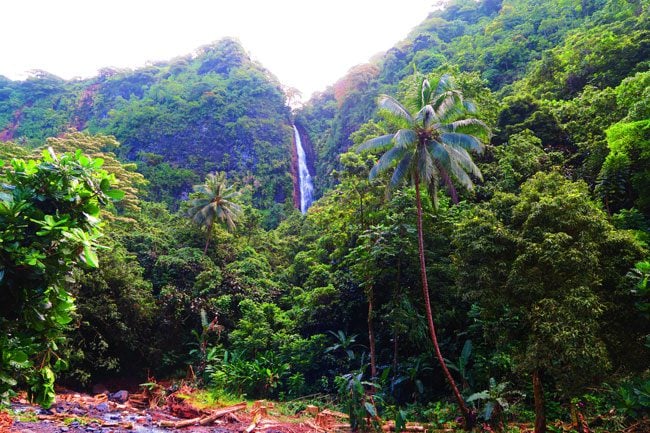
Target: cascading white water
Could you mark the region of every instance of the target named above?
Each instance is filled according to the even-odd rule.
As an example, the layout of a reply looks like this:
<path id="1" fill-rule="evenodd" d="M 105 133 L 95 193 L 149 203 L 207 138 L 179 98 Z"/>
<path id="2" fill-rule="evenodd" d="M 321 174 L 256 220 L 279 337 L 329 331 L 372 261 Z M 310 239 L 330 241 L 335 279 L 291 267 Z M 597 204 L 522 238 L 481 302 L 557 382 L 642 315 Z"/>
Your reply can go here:
<path id="1" fill-rule="evenodd" d="M 306 157 L 299 132 L 295 125 L 293 127 L 296 147 L 298 158 L 299 190 L 300 188 L 300 209 L 303 214 L 306 213 L 313 200 L 313 183 L 307 167 Z"/>

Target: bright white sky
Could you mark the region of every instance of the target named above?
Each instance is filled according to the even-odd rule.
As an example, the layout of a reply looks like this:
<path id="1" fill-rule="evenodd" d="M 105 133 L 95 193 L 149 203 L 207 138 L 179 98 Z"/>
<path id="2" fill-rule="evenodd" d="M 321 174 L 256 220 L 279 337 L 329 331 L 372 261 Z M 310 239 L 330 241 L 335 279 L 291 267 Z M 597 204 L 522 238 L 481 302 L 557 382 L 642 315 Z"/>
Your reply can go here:
<path id="1" fill-rule="evenodd" d="M 13 79 L 25 79 L 27 70 L 42 69 L 64 78 L 93 76 L 102 67 L 139 67 L 150 61 L 166 60 L 193 52 L 197 48 L 229 35 L 238 38 L 251 55 L 277 76 L 282 83 L 299 89 L 306 100 L 312 92 L 323 90 L 342 76 L 353 66 L 368 61 L 374 54 L 388 49 L 403 38 L 432 11 L 436 0 L 177 0 L 1 0 L 0 5 L 0 74 Z"/>

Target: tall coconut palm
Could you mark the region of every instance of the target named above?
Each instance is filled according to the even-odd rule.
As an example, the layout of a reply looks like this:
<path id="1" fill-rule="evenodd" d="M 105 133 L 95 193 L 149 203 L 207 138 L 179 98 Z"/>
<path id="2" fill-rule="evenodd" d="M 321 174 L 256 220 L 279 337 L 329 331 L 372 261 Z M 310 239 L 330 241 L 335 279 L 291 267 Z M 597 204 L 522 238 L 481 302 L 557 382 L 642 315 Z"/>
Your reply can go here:
<path id="1" fill-rule="evenodd" d="M 473 419 L 444 360 L 439 346 L 431 309 L 424 251 L 421 194 L 421 186 L 429 187 L 436 205 L 437 186 L 440 182 L 445 183 L 456 203 L 457 195 L 453 184 L 454 180 L 469 190 L 473 187 L 471 175 L 481 178 L 481 173 L 470 156 L 469 151 L 481 152 L 483 147 L 479 138 L 473 134 L 487 134 L 488 130 L 483 122 L 466 116 L 476 111 L 474 106 L 463 98 L 462 93 L 455 88 L 450 75 L 443 75 L 433 87 L 426 78 L 419 79 L 418 94 L 411 103 L 416 112 L 412 115 L 407 108 L 392 97 L 385 95 L 379 97 L 378 104 L 392 123 L 401 127 L 396 132 L 371 139 L 358 147 L 357 152 L 369 150 L 386 150 L 369 174 L 371 179 L 388 168 L 395 167 L 388 188 L 397 187 L 404 179 L 408 179 L 415 185 L 419 258 L 424 302 L 429 331 L 436 355 L 445 376 L 456 398 L 468 429 L 473 426 Z"/>
<path id="2" fill-rule="evenodd" d="M 223 223 L 229 231 L 233 231 L 236 227 L 236 223 L 240 219 L 242 212 L 241 206 L 237 202 L 241 195 L 240 191 L 235 190 L 234 185 L 228 185 L 226 181 L 226 176 L 224 172 L 218 172 L 214 174 L 208 174 L 204 183 L 193 186 L 194 191 L 189 202 L 189 207 L 186 213 L 195 223 L 205 228 L 207 232 L 206 244 L 204 250 L 205 255 L 207 252 L 215 219 Z"/>

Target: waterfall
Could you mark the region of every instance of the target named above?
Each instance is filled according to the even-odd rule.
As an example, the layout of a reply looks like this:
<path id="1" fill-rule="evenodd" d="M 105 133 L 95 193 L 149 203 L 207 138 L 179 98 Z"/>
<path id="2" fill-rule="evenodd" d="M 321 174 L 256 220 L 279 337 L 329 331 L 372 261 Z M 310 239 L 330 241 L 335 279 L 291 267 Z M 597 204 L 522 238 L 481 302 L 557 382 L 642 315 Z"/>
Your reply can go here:
<path id="1" fill-rule="evenodd" d="M 298 172 L 300 196 L 300 209 L 303 214 L 306 213 L 313 200 L 313 183 L 307 167 L 306 155 L 302 144 L 300 134 L 295 125 L 293 127 L 297 154 L 298 158 Z"/>

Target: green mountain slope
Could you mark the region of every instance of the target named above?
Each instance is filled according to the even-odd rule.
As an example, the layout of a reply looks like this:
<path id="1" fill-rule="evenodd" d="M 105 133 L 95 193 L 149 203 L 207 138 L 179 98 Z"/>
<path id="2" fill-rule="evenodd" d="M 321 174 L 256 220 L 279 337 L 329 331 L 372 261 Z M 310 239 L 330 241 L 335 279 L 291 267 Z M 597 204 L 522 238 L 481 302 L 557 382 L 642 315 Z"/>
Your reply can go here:
<path id="1" fill-rule="evenodd" d="M 576 120 L 563 118 L 544 101 L 574 101 L 578 105 L 582 92 L 617 87 L 625 78 L 648 70 L 650 57 L 650 25 L 647 1 L 595 0 L 568 0 L 539 2 L 528 0 L 452 0 L 444 9 L 434 12 L 405 39 L 367 64 L 352 68 L 347 75 L 321 94 L 315 96 L 298 114 L 296 121 L 307 128 L 317 154 L 317 184 L 321 193 L 334 182 L 330 174 L 334 168 L 340 168 L 336 158 L 353 144 L 352 133 L 375 115 L 375 97 L 382 93 L 395 95 L 400 93 L 400 82 L 417 70 L 426 73 L 434 71 L 451 72 L 455 75 L 477 73 L 480 81 L 473 80 L 474 88 L 464 88 L 465 93 L 475 98 L 482 92 L 475 92 L 477 84 L 490 88 L 496 100 L 506 102 L 501 106 L 479 106 L 486 117 L 498 116 L 498 122 L 492 124 L 495 134 L 494 144 L 504 143 L 510 134 L 529 128 L 542 138 L 543 145 L 581 153 L 575 160 L 589 159 L 594 152 L 584 148 L 584 138 L 571 129 L 570 123 Z M 601 147 L 599 161 L 589 161 L 593 167 L 578 171 L 593 183 L 604 158 Z M 598 126 L 602 140 L 606 128 L 626 115 L 620 110 L 619 114 Z"/>
<path id="2" fill-rule="evenodd" d="M 139 161 L 140 169 L 149 176 L 157 193 L 151 199 L 162 199 L 185 192 L 208 172 L 222 169 L 244 183 L 255 185 L 254 200 L 256 206 L 267 209 L 275 202 L 283 202 L 292 195 L 292 180 L 290 175 L 292 132 L 284 95 L 278 82 L 266 69 L 252 61 L 237 41 L 227 39 L 202 47 L 194 54 L 155 64 L 136 70 L 103 69 L 97 77 L 85 80 L 65 81 L 45 72 L 37 71 L 28 80 L 15 82 L 0 77 L 0 141 L 12 140 L 33 145 L 43 144 L 45 138 L 58 135 L 72 128 L 113 135 L 122 143 L 121 157 Z M 180 171 L 185 180 L 177 179 L 178 168 L 191 169 L 194 173 Z M 160 171 L 168 171 L 168 176 L 159 176 Z"/>

